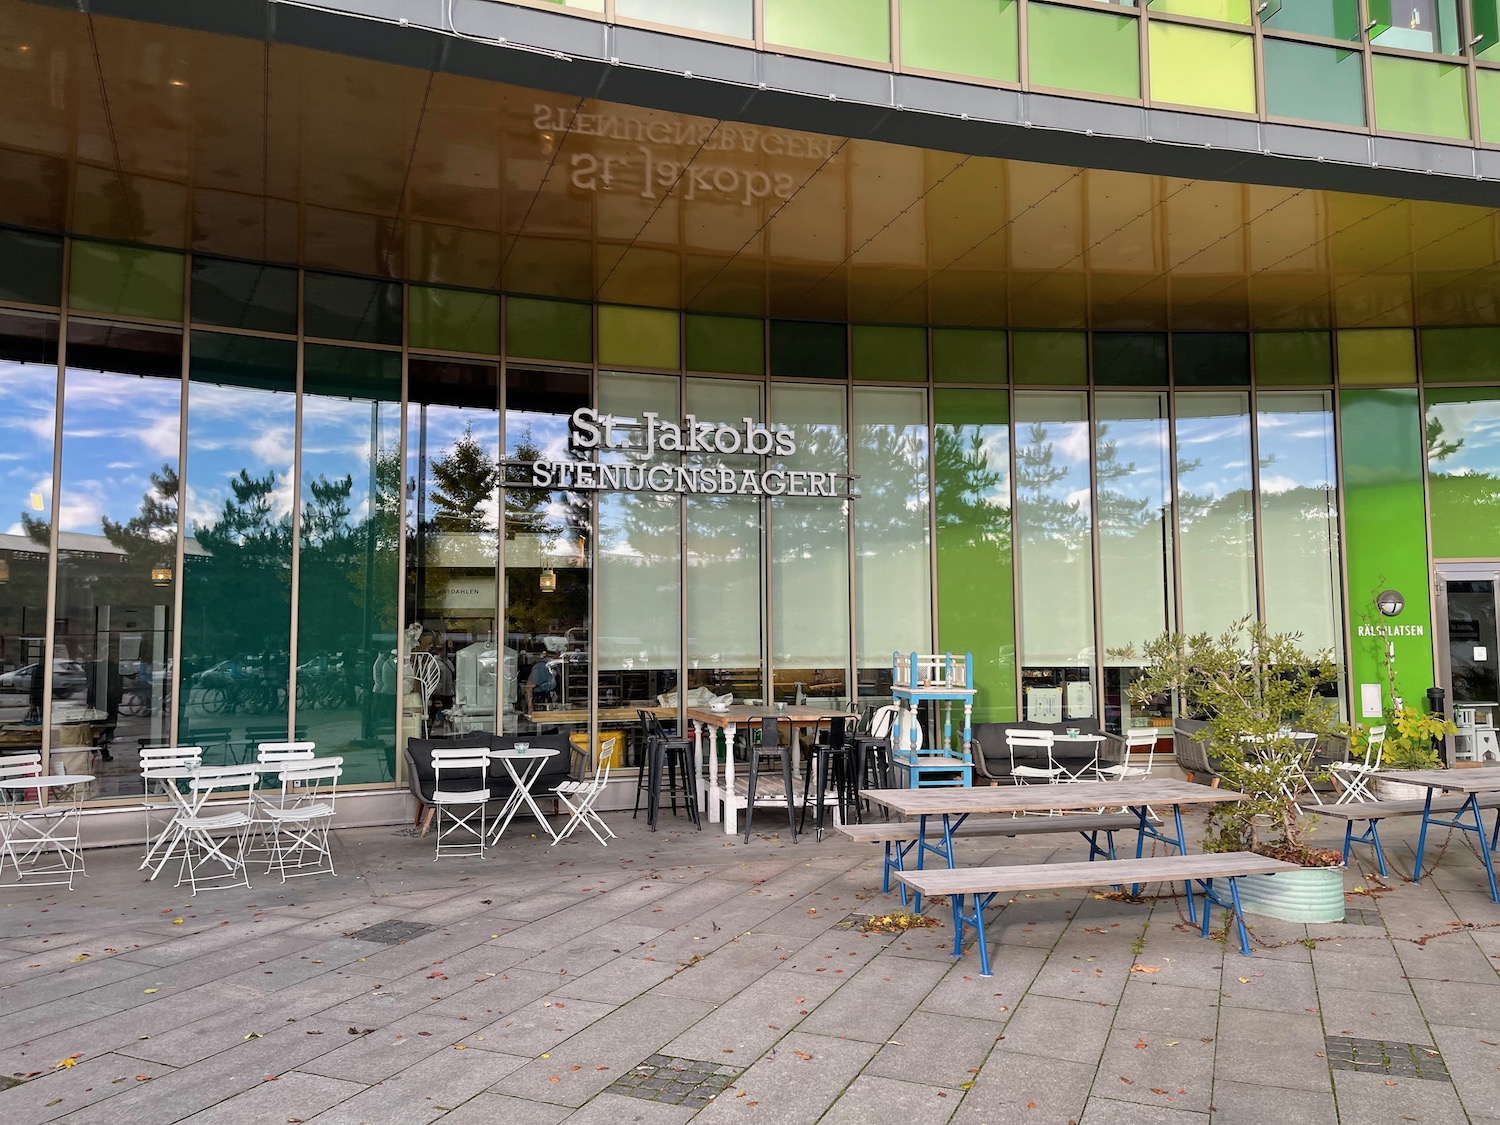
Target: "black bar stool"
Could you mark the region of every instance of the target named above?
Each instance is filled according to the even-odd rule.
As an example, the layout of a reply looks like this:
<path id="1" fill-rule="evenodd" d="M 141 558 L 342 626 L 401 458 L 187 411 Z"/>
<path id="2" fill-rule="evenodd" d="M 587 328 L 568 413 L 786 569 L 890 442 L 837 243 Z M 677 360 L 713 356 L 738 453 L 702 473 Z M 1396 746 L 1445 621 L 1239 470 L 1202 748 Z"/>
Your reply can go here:
<path id="1" fill-rule="evenodd" d="M 867 707 L 861 717 L 859 728 L 851 739 L 855 750 L 856 767 L 862 788 L 888 788 L 892 787 L 891 740 L 888 733 L 877 733 L 875 720 L 878 713 L 874 707 Z M 888 809 L 882 809 L 882 817 L 888 820 L 890 814 Z"/>
<path id="2" fill-rule="evenodd" d="M 759 743 L 752 743 L 748 749 L 749 767 L 744 824 L 744 841 L 748 843 L 751 832 L 756 799 L 760 761 L 763 756 L 779 754 L 781 759 L 788 823 L 794 844 L 797 837 L 796 811 L 793 783 L 792 748 L 790 742 L 782 742 L 780 738 L 780 727 L 778 718 L 768 716 L 761 719 L 761 738 Z"/>
<path id="3" fill-rule="evenodd" d="M 848 737 L 849 725 L 854 721 L 853 716 L 834 713 L 818 722 L 813 740 L 804 763 L 804 796 L 800 823 L 805 826 L 808 804 L 813 791 L 811 783 L 814 764 L 816 758 L 817 811 L 815 817 L 815 830 L 820 841 L 824 833 L 826 806 L 825 799 L 831 775 L 840 810 L 840 819 L 844 823 L 859 819 L 859 782 L 855 746 Z"/>
<path id="4" fill-rule="evenodd" d="M 685 811 L 698 829 L 702 828 L 696 796 L 696 783 L 691 740 L 669 733 L 656 715 L 648 710 L 638 710 L 646 736 L 646 769 L 642 770 L 638 782 L 633 820 L 639 812 L 642 791 L 647 793 L 648 822 L 652 830 L 656 830 L 660 807 L 663 773 L 667 774 L 667 789 L 674 817 L 677 812 L 678 779 L 681 775 Z"/>

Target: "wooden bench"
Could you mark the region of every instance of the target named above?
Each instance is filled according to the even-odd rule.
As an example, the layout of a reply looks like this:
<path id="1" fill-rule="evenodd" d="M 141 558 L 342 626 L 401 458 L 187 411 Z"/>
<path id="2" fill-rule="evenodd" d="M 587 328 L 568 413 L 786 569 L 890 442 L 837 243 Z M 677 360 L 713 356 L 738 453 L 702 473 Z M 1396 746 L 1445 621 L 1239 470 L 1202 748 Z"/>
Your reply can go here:
<path id="1" fill-rule="evenodd" d="M 1388 873 L 1378 832 L 1379 821 L 1388 818 L 1423 814 L 1427 801 L 1420 799 L 1382 800 L 1336 804 L 1305 806 L 1302 811 L 1346 822 L 1343 856 L 1347 865 L 1352 843 L 1372 845 L 1377 861 L 1379 873 L 1384 878 Z M 1467 795 L 1433 796 L 1431 812 L 1457 813 L 1462 811 L 1469 799 Z M 1480 793 L 1475 795 L 1477 808 L 1481 810 L 1500 809 L 1500 793 Z M 1356 821 L 1366 822 L 1362 833 L 1355 835 L 1354 830 Z M 1497 841 L 1493 835 L 1489 845 L 1493 852 Z M 1496 835 L 1500 835 L 1500 818 L 1497 818 Z"/>
<path id="2" fill-rule="evenodd" d="M 1139 817 L 1131 813 L 1087 814 L 1047 816 L 966 818 L 956 832 L 965 837 L 1022 836 L 1075 831 L 1080 833 L 1089 844 L 1089 860 L 1099 857 L 1115 859 L 1114 831 L 1139 828 Z M 919 840 L 919 825 L 909 821 L 877 824 L 840 825 L 838 830 L 856 842 L 883 843 L 882 893 L 890 894 L 891 873 L 905 870 L 905 860 Z M 1106 846 L 1099 846 L 1098 835 L 1101 831 L 1106 834 Z M 907 892 L 904 884 L 901 888 L 902 905 L 907 905 Z"/>
<path id="3" fill-rule="evenodd" d="M 999 896 L 1034 890 L 1121 885 L 1127 883 L 1180 881 L 1201 886 L 1204 897 L 1201 935 L 1208 936 L 1211 902 L 1234 911 L 1243 954 L 1251 952 L 1239 905 L 1237 877 L 1249 874 L 1268 874 L 1299 869 L 1297 865 L 1248 852 L 1165 855 L 1133 859 L 971 868 L 937 868 L 897 872 L 897 879 L 921 895 L 949 895 L 953 911 L 954 957 L 961 956 L 964 925 L 975 927 L 983 976 L 991 974 L 982 912 Z M 1212 889 L 1214 878 L 1228 879 L 1230 894 L 1228 903 Z M 965 900 L 972 898 L 972 910 L 965 909 Z"/>

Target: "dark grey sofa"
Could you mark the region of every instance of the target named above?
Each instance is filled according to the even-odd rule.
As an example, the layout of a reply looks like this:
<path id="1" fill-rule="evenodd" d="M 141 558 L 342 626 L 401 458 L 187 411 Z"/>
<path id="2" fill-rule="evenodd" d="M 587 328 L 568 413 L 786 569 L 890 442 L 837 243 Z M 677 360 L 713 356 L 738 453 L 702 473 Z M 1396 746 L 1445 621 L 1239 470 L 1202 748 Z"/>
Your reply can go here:
<path id="1" fill-rule="evenodd" d="M 432 750 L 439 748 L 465 748 L 510 749 L 519 739 L 478 732 L 446 738 L 426 739 L 410 738 L 404 750 L 409 788 L 417 802 L 417 821 L 421 818 L 434 792 L 435 776 L 432 764 Z M 524 739 L 534 749 L 555 749 L 560 752 L 547 760 L 531 788 L 538 798 L 549 793 L 570 774 L 572 744 L 564 734 L 527 735 Z M 504 800 L 514 792 L 515 786 L 502 764 L 491 760 L 484 780 L 492 800 Z M 455 784 L 465 784 L 461 774 L 454 774 Z"/>
<path id="2" fill-rule="evenodd" d="M 1123 748 L 1123 740 L 1102 730 L 1096 719 L 1076 719 L 1056 724 L 1044 724 L 1026 720 L 994 723 L 974 723 L 971 728 L 971 746 L 977 771 L 994 782 L 1011 783 L 1011 759 L 1004 732 L 1009 729 L 1034 730 L 1049 730 L 1062 737 L 1069 728 L 1077 728 L 1082 734 L 1105 734 L 1107 742 L 1099 746 L 1100 761 L 1117 761 Z M 1073 772 L 1086 765 L 1094 758 L 1094 743 L 1073 744 L 1063 740 L 1054 744 L 1053 757 L 1057 763 Z M 1017 748 L 1015 759 L 1017 765 L 1046 766 L 1045 753 L 1038 748 Z"/>

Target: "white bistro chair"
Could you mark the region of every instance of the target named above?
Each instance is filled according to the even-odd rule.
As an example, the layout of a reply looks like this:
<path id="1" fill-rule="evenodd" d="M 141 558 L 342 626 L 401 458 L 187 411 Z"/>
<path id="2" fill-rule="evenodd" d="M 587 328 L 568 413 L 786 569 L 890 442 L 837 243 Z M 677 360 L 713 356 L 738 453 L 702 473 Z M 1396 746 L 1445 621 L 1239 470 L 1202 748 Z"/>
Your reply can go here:
<path id="1" fill-rule="evenodd" d="M 254 807 L 256 823 L 252 831 L 252 849 L 258 853 L 269 851 L 274 827 L 270 818 L 270 812 L 298 802 L 300 798 L 296 792 L 289 793 L 279 780 L 280 767 L 307 763 L 314 759 L 316 743 L 308 741 L 293 742 L 262 742 L 257 745 L 256 763 L 259 768 L 259 780 L 254 793 Z"/>
<path id="2" fill-rule="evenodd" d="M 140 764 L 142 779 L 142 806 L 145 812 L 146 832 L 146 854 L 139 868 L 159 866 L 159 860 L 165 858 L 164 849 L 169 851 L 180 832 L 175 825 L 175 819 L 186 805 L 179 786 L 189 772 L 202 765 L 203 749 L 199 746 L 165 746 L 143 747 L 140 751 Z"/>
<path id="3" fill-rule="evenodd" d="M 1382 725 L 1370 728 L 1364 754 L 1360 757 L 1336 763 L 1329 767 L 1329 774 L 1338 793 L 1334 801 L 1335 805 L 1376 799 L 1369 786 L 1370 780 L 1378 765 L 1387 727 Z"/>
<path id="4" fill-rule="evenodd" d="M 1116 763 L 1102 764 L 1096 768 L 1101 780 L 1121 781 L 1139 779 L 1148 776 L 1152 771 L 1159 732 L 1154 728 L 1132 728 L 1125 733 L 1121 760 Z M 1136 751 L 1145 751 L 1145 766 L 1131 764 Z"/>
<path id="5" fill-rule="evenodd" d="M 249 886 L 245 852 L 248 835 L 254 823 L 254 794 L 259 775 L 253 767 L 229 766 L 198 767 L 189 779 L 186 806 L 173 823 L 182 835 L 183 856 L 176 885 L 188 882 L 195 897 L 200 883 L 215 883 L 223 887 Z M 214 796 L 223 796 L 224 800 L 214 801 Z"/>
<path id="6" fill-rule="evenodd" d="M 31 880 L 34 885 L 66 885 L 71 891 L 74 876 L 85 872 L 76 824 L 76 802 L 60 801 L 48 804 L 39 786 L 35 803 L 26 799 L 29 786 L 13 788 L 0 788 L 0 878 L 7 860 L 14 866 L 17 882 L 2 884 L 6 886 L 21 885 L 27 875 L 57 876 L 51 879 Z M 40 783 L 44 777 L 39 753 L 0 757 L 0 779 L 23 782 L 34 778 Z M 55 852 L 56 862 L 44 867 L 37 866 L 38 859 L 48 851 Z"/>
<path id="7" fill-rule="evenodd" d="M 1030 784 L 1038 782 L 1057 784 L 1066 772 L 1064 768 L 1058 764 L 1053 755 L 1054 735 L 1051 730 L 1036 730 L 1020 728 L 1006 728 L 1005 737 L 1010 760 L 1010 771 L 1014 784 Z M 1044 751 L 1047 764 L 1043 766 L 1016 763 L 1017 748 L 1039 748 Z"/>
<path id="8" fill-rule="evenodd" d="M 553 845 L 571 835 L 579 825 L 585 826 L 604 847 L 608 843 L 601 831 L 611 838 L 617 837 L 593 807 L 606 786 L 620 736 L 600 740 L 598 759 L 600 763 L 592 780 L 575 781 L 571 780 L 559 784 L 554 790 L 556 797 L 570 812 L 570 818 L 553 840 Z"/>
<path id="9" fill-rule="evenodd" d="M 485 805 L 490 798 L 486 775 L 489 763 L 488 749 L 484 748 L 437 748 L 432 751 L 434 789 L 431 806 L 435 813 L 436 837 L 436 860 L 448 855 L 484 855 L 486 835 Z"/>
<path id="10" fill-rule="evenodd" d="M 279 773 L 281 798 L 277 805 L 263 807 L 257 818 L 271 830 L 267 840 L 269 855 L 267 871 L 277 868 L 284 883 L 290 877 L 323 873 L 336 874 L 329 844 L 329 832 L 336 809 L 337 785 L 342 773 L 343 757 L 326 757 L 292 761 Z"/>

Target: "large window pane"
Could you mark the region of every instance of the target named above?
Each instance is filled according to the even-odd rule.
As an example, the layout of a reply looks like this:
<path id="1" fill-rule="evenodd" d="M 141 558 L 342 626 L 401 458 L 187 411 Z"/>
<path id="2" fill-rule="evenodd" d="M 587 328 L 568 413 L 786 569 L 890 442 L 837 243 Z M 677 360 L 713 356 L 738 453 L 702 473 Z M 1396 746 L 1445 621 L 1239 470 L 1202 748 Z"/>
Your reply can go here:
<path id="1" fill-rule="evenodd" d="M 1096 401 L 1095 460 L 1098 496 L 1100 592 L 1103 633 L 1105 714 L 1107 728 L 1117 733 L 1171 715 L 1167 706 L 1141 706 L 1130 701 L 1128 688 L 1136 670 L 1124 659 L 1108 655 L 1111 649 L 1141 646 L 1172 626 L 1173 611 L 1170 445 L 1165 394 L 1099 394 Z"/>
<path id="2" fill-rule="evenodd" d="M 892 652 L 928 651 L 932 643 L 931 623 L 927 413 L 924 390 L 856 388 L 853 393 L 854 449 L 852 471 L 857 474 L 859 498 L 853 505 L 855 538 L 856 666 L 859 670 L 859 695 L 884 701 L 890 694 Z"/>
<path id="3" fill-rule="evenodd" d="M 1463 139 L 1469 134 L 1465 67 L 1456 64 L 1377 55 L 1372 60 L 1376 125 L 1382 131 L 1427 135 Z"/>
<path id="4" fill-rule="evenodd" d="M 940 650 L 974 655 L 974 722 L 1014 720 L 1016 677 L 1010 482 L 1010 429 L 1007 397 L 1004 391 L 939 390 L 935 395 L 934 459 L 939 631 Z"/>
<path id="5" fill-rule="evenodd" d="M 1256 111 L 1253 40 L 1251 36 L 1153 20 L 1149 30 L 1151 96 L 1153 101 L 1205 107 L 1249 114 Z"/>
<path id="6" fill-rule="evenodd" d="M 296 350 L 294 342 L 195 331 L 191 337 L 184 484 L 189 533 L 183 571 L 183 628 L 179 706 L 179 742 L 204 746 L 207 762 L 242 760 L 237 751 L 261 740 L 282 741 L 287 735 L 291 629 L 291 589 Z M 354 708 L 356 682 L 329 679 L 325 708 Z"/>
<path id="7" fill-rule="evenodd" d="M 1359 126 L 1365 125 L 1363 79 L 1363 53 L 1358 50 L 1343 50 L 1268 38 L 1264 42 L 1266 97 L 1267 113 L 1272 116 Z"/>
<path id="8" fill-rule="evenodd" d="M 784 701 L 801 697 L 835 699 L 848 698 L 847 673 L 849 662 L 848 501 L 783 495 L 770 500 L 773 698 Z M 844 387 L 789 384 L 771 386 L 770 422 L 792 428 L 798 449 L 791 457 L 772 458 L 769 467 L 790 471 L 847 472 L 846 392 Z"/>
<path id="9" fill-rule="evenodd" d="M 1247 394 L 1233 392 L 1179 394 L 1176 398 L 1177 513 L 1180 542 L 1183 617 L 1180 628 L 1186 633 L 1220 633 L 1234 620 L 1256 612 L 1253 536 L 1253 488 Z"/>
<path id="10" fill-rule="evenodd" d="M 1463 46 L 1457 0 L 1369 0 L 1371 42 L 1379 46 L 1450 55 L 1462 54 Z"/>
<path id="11" fill-rule="evenodd" d="M 1018 50 L 1017 3 L 1013 0 L 921 0 L 900 5 L 902 67 L 981 77 L 1008 82 L 1018 81 Z"/>
<path id="12" fill-rule="evenodd" d="M 636 725 L 635 708 L 656 704 L 657 697 L 677 689 L 681 622 L 681 498 L 648 491 L 598 492 L 599 520 L 598 575 L 598 685 L 601 726 Z M 649 454 L 644 451 L 647 412 L 672 423 L 681 420 L 681 381 L 677 376 L 615 373 L 600 373 L 599 410 L 626 423 L 617 431 L 636 449 L 600 451 L 601 462 L 633 466 L 676 465 L 680 455 L 658 449 Z M 640 739 L 631 739 L 633 751 L 639 749 Z"/>
<path id="13" fill-rule="evenodd" d="M 11 229 L 0 229 L 0 300 L 55 306 L 60 303 L 63 245 L 62 239 L 56 236 Z"/>
<path id="14" fill-rule="evenodd" d="M 693 495 L 685 498 L 686 540 L 687 681 L 689 689 L 706 685 L 717 694 L 733 693 L 737 699 L 765 698 L 762 624 L 761 501 L 753 496 Z M 752 382 L 689 378 L 686 390 L 686 410 L 702 420 L 762 420 L 761 386 Z M 743 455 L 694 455 L 688 462 L 742 469 L 756 467 L 757 457 Z"/>
<path id="15" fill-rule="evenodd" d="M 1068 718 L 1088 718 L 1095 714 L 1092 680 L 1095 655 L 1093 604 L 1092 513 L 1090 479 L 1091 445 L 1085 392 L 1019 393 L 1016 397 L 1016 517 L 1019 553 L 1019 583 L 1023 718 L 1055 722 Z"/>
<path id="16" fill-rule="evenodd" d="M 1134 99 L 1140 97 L 1138 19 L 1133 16 L 1119 16 L 1063 6 L 1032 3 L 1028 7 L 1028 56 L 1030 85 L 1103 94 L 1114 97 Z"/>
<path id="17" fill-rule="evenodd" d="M 615 10 L 618 17 L 652 22 L 714 34 L 749 39 L 754 36 L 752 0 L 616 0 Z"/>
<path id="18" fill-rule="evenodd" d="M 1250 19 L 1251 0 L 1149 0 L 1149 6 L 1152 12 L 1170 13 L 1247 25 Z"/>
<path id="19" fill-rule="evenodd" d="M 1260 14 L 1261 22 L 1269 28 L 1354 41 L 1360 37 L 1358 0 L 1269 0 Z"/>
<path id="20" fill-rule="evenodd" d="M 764 36 L 767 43 L 791 47 L 813 52 L 879 61 L 890 60 L 890 28 L 888 0 L 823 0 L 812 5 L 803 0 L 764 0 Z"/>
<path id="21" fill-rule="evenodd" d="M 1431 389 L 1427 395 L 1426 436 L 1434 556 L 1442 558 L 1493 558 L 1500 543 L 1493 514 L 1500 506 L 1500 390 L 1476 389 Z"/>
<path id="22" fill-rule="evenodd" d="M 98 796 L 118 796 L 139 792 L 137 741 L 163 742 L 171 739 L 170 690 L 179 494 L 178 452 L 181 393 L 181 335 L 178 331 L 123 328 L 74 320 L 69 326 L 63 409 L 62 467 L 57 509 L 59 539 L 55 644 L 51 657 L 53 710 L 52 765 L 96 773 Z M 120 754 L 90 770 L 85 746 L 111 729 Z"/>
<path id="23" fill-rule="evenodd" d="M 1265 599 L 1264 618 L 1273 630 L 1302 633 L 1307 651 L 1331 650 L 1339 660 L 1342 652 L 1341 590 L 1336 462 L 1331 404 L 1329 392 L 1261 393 L 1257 403 L 1257 436 L 1260 479 L 1261 531 Z"/>
<path id="24" fill-rule="evenodd" d="M 403 634 L 404 667 L 414 678 L 415 692 L 404 697 L 402 734 L 495 731 L 502 699 L 504 729 L 513 729 L 518 652 L 502 637 L 497 622 L 496 563 L 500 530 L 500 392 L 498 367 L 493 364 L 411 359 L 408 366 L 406 554 L 406 619 Z M 303 695 L 301 670 L 297 694 Z"/>
<path id="25" fill-rule="evenodd" d="M 7 579 L 0 587 L 0 667 L 11 677 L 0 691 L 0 745 L 7 753 L 42 750 L 41 710 L 46 688 L 45 630 L 49 619 L 47 591 L 53 497 L 52 478 L 56 394 L 58 325 L 56 319 L 0 314 L 0 446 L 7 456 L 0 474 L 0 573 Z M 76 693 L 79 678 L 69 665 L 57 675 L 56 691 L 67 678 Z"/>
<path id="26" fill-rule="evenodd" d="M 305 347 L 303 415 L 301 439 L 301 506 L 298 668 L 334 671 L 358 685 L 359 707 L 318 708 L 310 698 L 297 700 L 296 726 L 325 753 L 343 755 L 346 783 L 367 783 L 393 780 L 397 701 L 409 686 L 401 672 L 397 636 L 398 538 L 401 534 L 400 361 L 396 354 L 322 345 Z"/>

